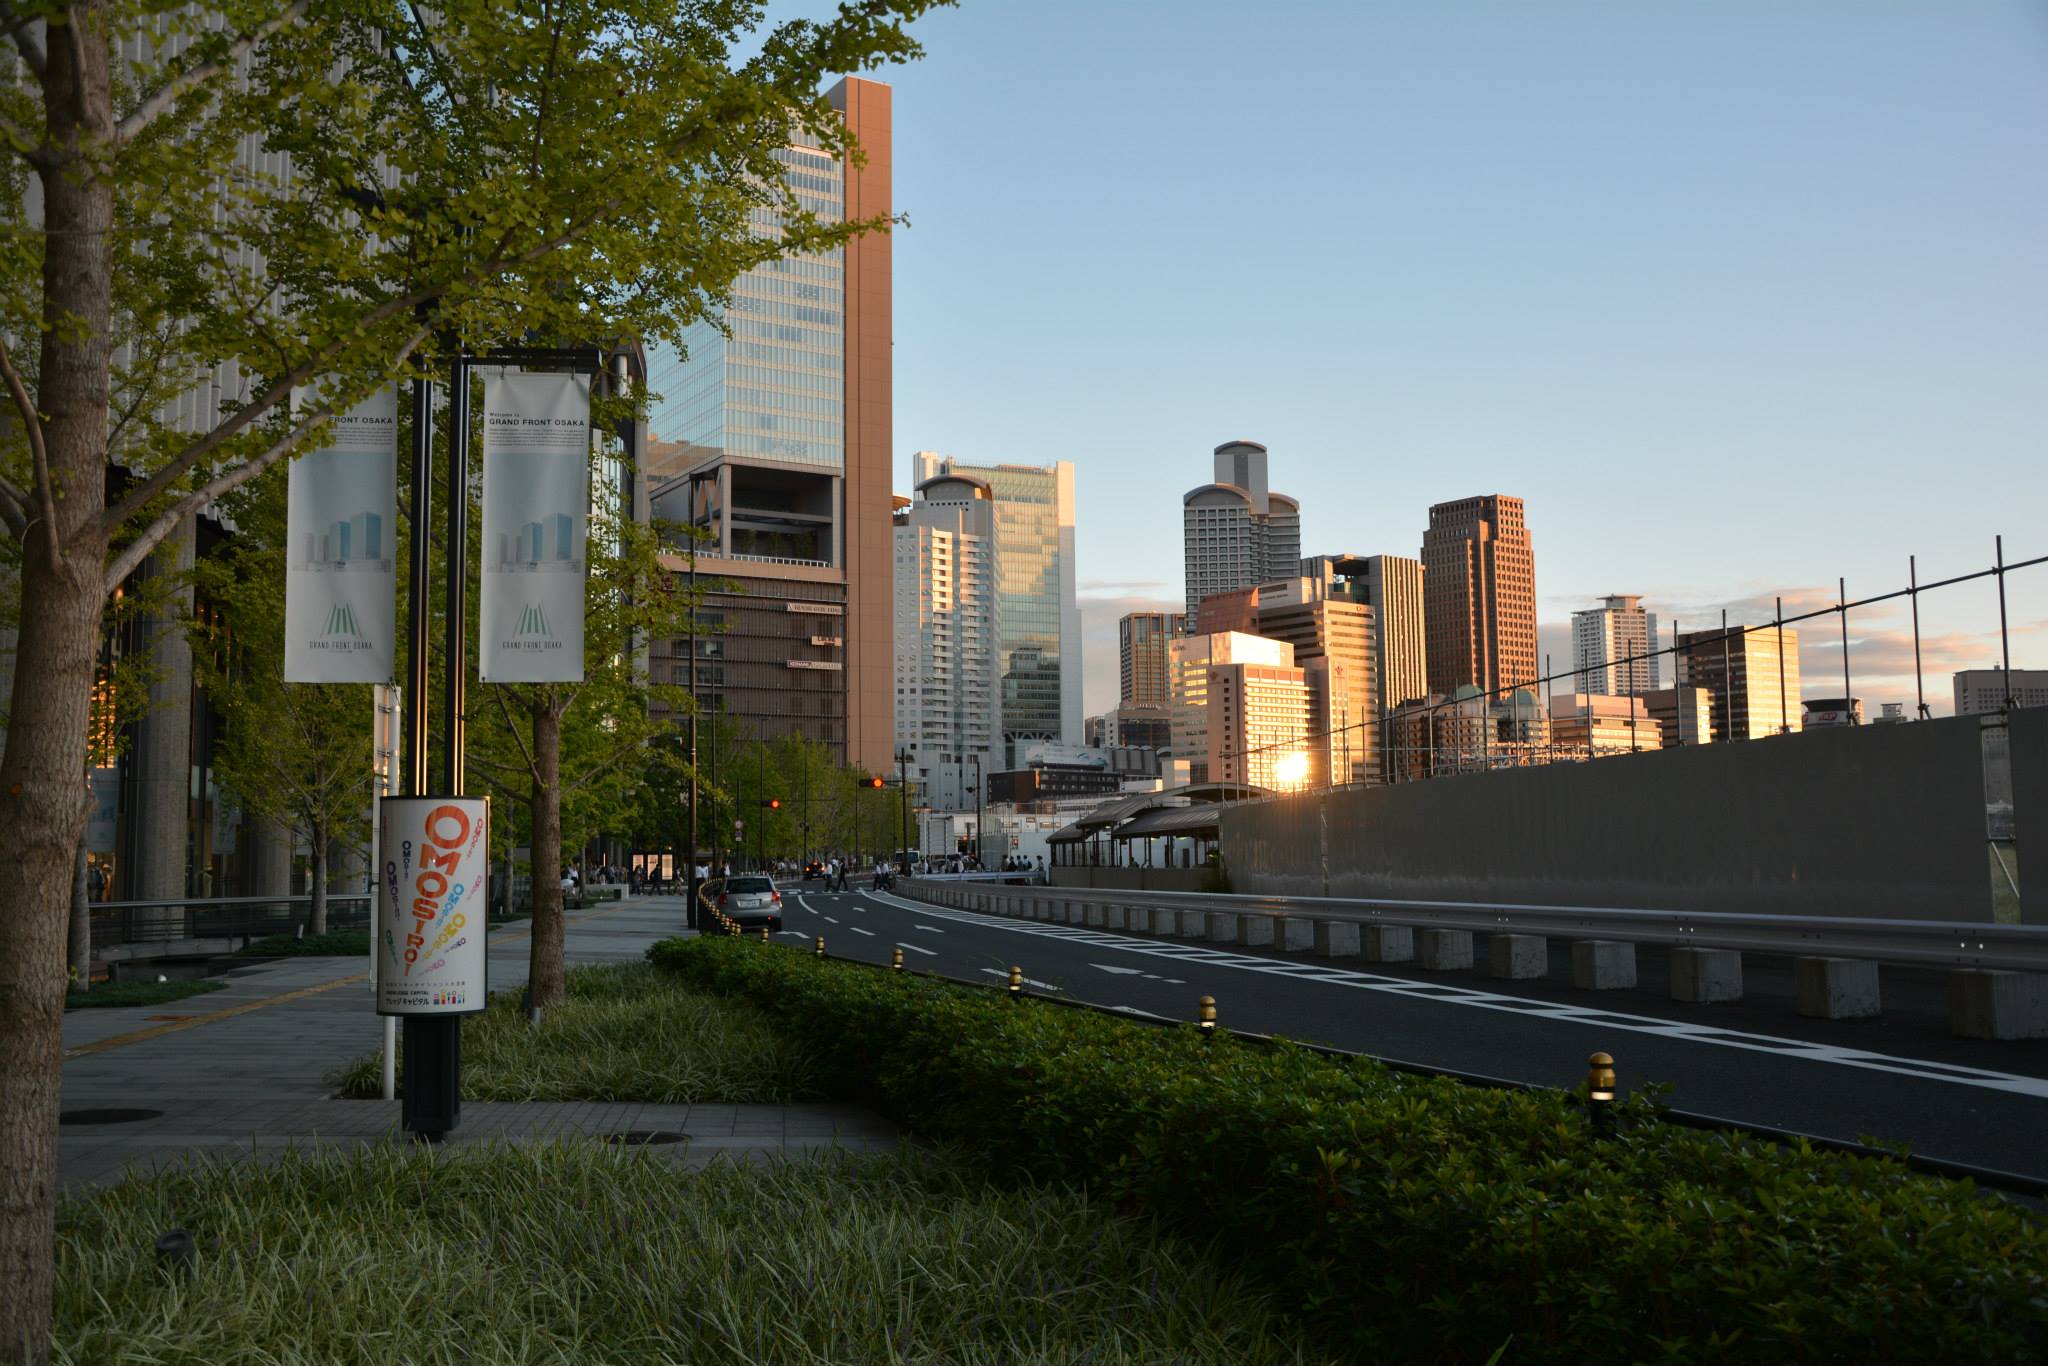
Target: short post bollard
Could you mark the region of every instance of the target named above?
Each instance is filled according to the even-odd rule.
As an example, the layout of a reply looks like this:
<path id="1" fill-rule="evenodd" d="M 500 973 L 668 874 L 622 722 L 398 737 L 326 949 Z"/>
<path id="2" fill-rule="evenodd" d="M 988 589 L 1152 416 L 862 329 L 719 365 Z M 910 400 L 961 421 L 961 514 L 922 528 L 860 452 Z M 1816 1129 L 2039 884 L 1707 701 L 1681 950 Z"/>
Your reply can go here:
<path id="1" fill-rule="evenodd" d="M 1198 1011 L 1198 1027 L 1206 1037 L 1213 1038 L 1217 1027 L 1217 1011 L 1215 997 L 1205 995 L 1199 998 Z"/>
<path id="2" fill-rule="evenodd" d="M 826 956 L 825 941 L 822 936 L 817 936 L 814 941 L 814 953 L 816 957 L 822 958 Z"/>
<path id="3" fill-rule="evenodd" d="M 1613 1129 L 1613 1109 L 1618 1089 L 1613 1057 L 1605 1052 L 1595 1052 L 1590 1056 L 1587 1083 L 1587 1098 L 1589 1113 L 1595 1132 L 1603 1136 L 1611 1134 Z"/>
<path id="4" fill-rule="evenodd" d="M 1023 974 L 1020 966 L 1013 965 L 1009 970 L 1008 989 L 1013 1000 L 1021 996 L 1023 989 Z"/>
<path id="5" fill-rule="evenodd" d="M 903 949 L 897 948 L 892 951 L 891 968 L 896 971 L 902 971 L 904 966 Z"/>
<path id="6" fill-rule="evenodd" d="M 770 941 L 770 931 L 767 925 L 763 925 L 760 932 L 760 936 L 761 942 L 766 943 Z"/>

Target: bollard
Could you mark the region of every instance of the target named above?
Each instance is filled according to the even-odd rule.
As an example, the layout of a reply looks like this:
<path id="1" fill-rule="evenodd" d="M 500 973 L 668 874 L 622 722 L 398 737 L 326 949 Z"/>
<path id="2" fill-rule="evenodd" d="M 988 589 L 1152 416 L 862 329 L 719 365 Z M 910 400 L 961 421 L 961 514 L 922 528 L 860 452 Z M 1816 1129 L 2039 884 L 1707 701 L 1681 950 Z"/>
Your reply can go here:
<path id="1" fill-rule="evenodd" d="M 770 931 L 767 925 L 763 925 L 760 932 L 760 936 L 761 942 L 766 943 L 770 942 Z"/>
<path id="2" fill-rule="evenodd" d="M 815 956 L 821 958 L 825 957 L 825 939 L 821 936 L 817 936 L 814 942 L 814 950 Z"/>
<path id="3" fill-rule="evenodd" d="M 1023 974 L 1020 966 L 1013 965 L 1009 971 L 1008 987 L 1012 1000 L 1021 996 L 1023 989 Z"/>
<path id="4" fill-rule="evenodd" d="M 892 951 L 891 967 L 896 971 L 903 971 L 904 957 L 902 948 L 897 948 Z"/>
<path id="5" fill-rule="evenodd" d="M 1605 1052 L 1594 1052 L 1589 1059 L 1589 1069 L 1586 1086 L 1589 1111 L 1596 1133 L 1605 1135 L 1612 1132 L 1613 1118 L 1612 1108 L 1617 1096 L 1617 1078 L 1613 1058 Z"/>
<path id="6" fill-rule="evenodd" d="M 1198 1027 L 1206 1037 L 1213 1038 L 1217 1027 L 1217 1011 L 1214 997 L 1205 995 L 1199 998 L 1198 1011 Z"/>

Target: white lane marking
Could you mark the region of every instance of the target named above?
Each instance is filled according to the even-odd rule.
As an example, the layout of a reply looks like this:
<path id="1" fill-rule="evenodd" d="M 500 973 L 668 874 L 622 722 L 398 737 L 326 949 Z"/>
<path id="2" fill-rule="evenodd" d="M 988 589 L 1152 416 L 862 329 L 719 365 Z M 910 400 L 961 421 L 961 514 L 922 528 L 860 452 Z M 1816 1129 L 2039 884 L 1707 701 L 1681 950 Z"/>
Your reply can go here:
<path id="1" fill-rule="evenodd" d="M 913 924 L 912 928 L 920 931 L 943 934 L 946 932 L 936 927 L 922 924 Z"/>
<path id="2" fill-rule="evenodd" d="M 806 913 L 813 914 L 817 913 L 802 894 L 796 894 L 794 898 L 798 904 Z"/>
<path id="3" fill-rule="evenodd" d="M 836 925 L 841 923 L 838 918 L 827 915 L 822 917 L 829 922 Z"/>
<path id="4" fill-rule="evenodd" d="M 852 926 L 853 931 L 864 935 L 868 937 L 875 937 L 873 932 L 862 928 L 858 926 Z"/>
<path id="5" fill-rule="evenodd" d="M 1085 946 L 1267 974 L 1285 979 L 1318 981 L 1348 988 L 1661 1037 L 2044 1098 L 2048 1098 L 2048 1079 L 1877 1053 L 1810 1041 L 1720 1028 L 1708 1023 L 1635 1015 L 1616 1010 L 1511 996 L 1444 983 L 1390 977 L 1313 962 L 1306 963 L 1244 955 L 1202 946 L 1193 941 L 1153 940 L 1062 924 L 1013 919 L 911 903 L 889 894 L 870 894 L 884 904 L 991 929 L 1061 939 Z"/>
<path id="6" fill-rule="evenodd" d="M 790 930 L 785 930 L 776 932 L 778 936 L 784 936 L 795 937 L 799 939 L 809 939 L 812 937 L 801 932 Z"/>
<path id="7" fill-rule="evenodd" d="M 1047 992 L 1062 993 L 1064 989 L 1056 984 L 1041 981 L 1027 977 L 1022 979 L 1025 985 Z M 993 967 L 980 968 L 981 972 L 999 977 L 1007 981 L 1008 977 L 1007 970 Z"/>
<path id="8" fill-rule="evenodd" d="M 1152 974 L 1145 974 L 1141 968 L 1125 967 L 1091 962 L 1090 966 L 1105 972 L 1120 975 L 1138 975 L 1151 978 Z"/>
<path id="9" fill-rule="evenodd" d="M 897 940 L 897 946 L 928 956 L 937 956 L 936 951 L 923 948 L 916 945 Z"/>

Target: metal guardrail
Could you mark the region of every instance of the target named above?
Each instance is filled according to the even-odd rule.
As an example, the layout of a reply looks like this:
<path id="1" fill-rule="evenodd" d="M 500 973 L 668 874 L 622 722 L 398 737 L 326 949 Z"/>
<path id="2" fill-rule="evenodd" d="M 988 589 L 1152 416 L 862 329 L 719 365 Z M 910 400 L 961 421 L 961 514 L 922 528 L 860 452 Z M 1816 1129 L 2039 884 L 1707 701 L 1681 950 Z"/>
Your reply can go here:
<path id="1" fill-rule="evenodd" d="M 311 923 L 311 895 L 272 897 L 191 898 L 97 902 L 91 904 L 92 945 L 97 949 L 119 945 L 290 934 Z M 370 894 L 329 893 L 326 899 L 329 929 L 360 928 L 369 925 Z"/>
<path id="2" fill-rule="evenodd" d="M 1529 905 L 1166 892 L 1051 886 L 1000 893 L 1089 905 L 1144 906 L 1356 923 L 1536 934 L 1569 940 L 1610 939 L 1675 948 L 1722 948 L 1769 955 L 1846 957 L 1908 966 L 2048 972 L 2048 926 L 1961 922 Z M 928 878 L 910 884 L 941 903 L 982 911 L 997 893 L 930 884 Z"/>

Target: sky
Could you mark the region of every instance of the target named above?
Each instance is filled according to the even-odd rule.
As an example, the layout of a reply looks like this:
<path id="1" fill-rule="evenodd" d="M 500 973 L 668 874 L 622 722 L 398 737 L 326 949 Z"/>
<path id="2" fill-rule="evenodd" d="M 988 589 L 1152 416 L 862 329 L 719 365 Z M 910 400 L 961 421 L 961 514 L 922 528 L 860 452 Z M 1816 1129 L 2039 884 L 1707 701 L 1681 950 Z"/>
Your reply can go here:
<path id="1" fill-rule="evenodd" d="M 1213 446 L 1240 437 L 1270 446 L 1272 487 L 1302 499 L 1304 553 L 1418 553 L 1430 503 L 1497 491 L 1526 499 L 1545 647 L 1564 668 L 1571 612 L 1609 593 L 1639 593 L 1667 624 L 1768 620 L 1776 594 L 1794 611 L 1906 586 L 1910 554 L 1923 582 L 1990 566 L 1998 533 L 2010 562 L 2048 553 L 2048 5 L 1727 0 L 1704 3 L 1208 3 L 1204 0 L 967 0 L 916 25 L 928 56 L 878 77 L 894 84 L 895 268 L 895 430 L 899 492 L 920 448 L 978 461 L 1075 462 L 1088 713 L 1116 704 L 1116 617 L 1181 598 L 1180 494 L 1210 479 Z M 1948 711 L 1951 669 L 1998 662 L 1997 591 L 1988 579 L 1925 596 L 1920 613 L 1930 705 Z M 1910 620 L 1903 602 L 1849 615 L 1852 687 L 1867 703 L 1914 699 Z M 2006 579 L 2014 666 L 2048 667 L 2048 563 Z M 1801 641 L 1807 695 L 1840 695 L 1840 645 L 1833 619 L 1811 623 Z"/>

